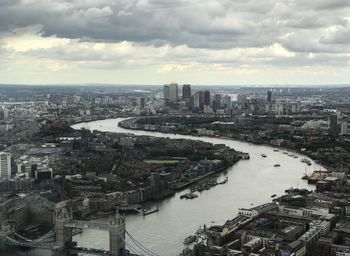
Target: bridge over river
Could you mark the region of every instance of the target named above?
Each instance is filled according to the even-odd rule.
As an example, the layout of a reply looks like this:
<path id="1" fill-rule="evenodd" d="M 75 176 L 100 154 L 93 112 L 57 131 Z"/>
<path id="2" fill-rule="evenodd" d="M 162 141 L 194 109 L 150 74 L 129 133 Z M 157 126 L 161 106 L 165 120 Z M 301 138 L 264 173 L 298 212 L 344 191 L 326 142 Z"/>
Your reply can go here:
<path id="1" fill-rule="evenodd" d="M 28 248 L 37 248 L 51 250 L 53 255 L 62 256 L 74 253 L 82 253 L 92 255 L 125 256 L 130 255 L 140 256 L 142 255 L 149 256 L 158 256 L 158 255 L 147 249 L 140 243 L 126 230 L 125 219 L 117 213 L 113 216 L 110 216 L 109 221 L 107 222 L 86 221 L 74 219 L 66 201 L 57 204 L 55 210 L 55 227 L 47 233 L 39 238 L 35 239 L 29 239 L 15 232 L 14 228 L 9 225 L 3 225 L 0 232 L 0 250 L 6 246 Z M 102 230 L 109 233 L 109 250 L 81 247 L 77 246 L 72 240 L 73 235 L 75 234 L 77 230 L 85 230 L 83 229 Z M 129 238 L 126 241 L 126 236 Z"/>

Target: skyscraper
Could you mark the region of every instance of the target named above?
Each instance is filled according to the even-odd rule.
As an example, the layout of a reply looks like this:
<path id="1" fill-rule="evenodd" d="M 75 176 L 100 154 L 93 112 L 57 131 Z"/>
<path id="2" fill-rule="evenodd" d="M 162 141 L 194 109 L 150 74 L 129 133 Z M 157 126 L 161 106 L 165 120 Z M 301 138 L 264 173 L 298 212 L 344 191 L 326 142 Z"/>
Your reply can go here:
<path id="1" fill-rule="evenodd" d="M 184 84 L 182 90 L 182 98 L 185 99 L 189 99 L 191 96 L 191 85 L 189 84 Z"/>
<path id="2" fill-rule="evenodd" d="M 164 99 L 165 101 L 169 101 L 170 97 L 170 85 L 164 85 L 164 89 L 163 91 L 164 95 Z"/>
<path id="3" fill-rule="evenodd" d="M 203 105 L 205 105 L 209 106 L 210 104 L 210 91 L 206 90 L 205 92 L 204 90 L 204 96 Z"/>
<path id="4" fill-rule="evenodd" d="M 141 97 L 139 99 L 139 106 L 142 111 L 145 107 L 145 98 Z"/>
<path id="5" fill-rule="evenodd" d="M 212 105 L 213 106 L 213 110 L 214 112 L 219 109 L 221 108 L 221 95 L 219 94 L 215 94 L 214 97 Z"/>
<path id="6" fill-rule="evenodd" d="M 342 120 L 341 125 L 341 134 L 343 135 L 347 135 L 348 133 L 348 121 L 346 120 Z"/>
<path id="7" fill-rule="evenodd" d="M 204 92 L 202 91 L 197 91 L 194 96 L 194 110 L 197 111 L 202 111 L 203 109 L 204 96 Z"/>
<path id="8" fill-rule="evenodd" d="M 191 95 L 190 99 L 189 97 L 188 109 L 192 111 L 196 110 L 195 109 L 195 105 L 194 107 L 195 101 L 195 95 Z"/>
<path id="9" fill-rule="evenodd" d="M 227 108 L 231 106 L 231 97 L 229 95 L 225 95 L 223 98 L 223 103 L 225 106 Z"/>
<path id="10" fill-rule="evenodd" d="M 2 152 L 0 154 L 0 179 L 10 179 L 11 177 L 11 155 L 10 153 Z"/>
<path id="11" fill-rule="evenodd" d="M 171 85 L 170 83 L 169 92 L 169 100 L 172 102 L 177 102 L 178 100 L 178 84 L 176 83 L 172 83 Z"/>
<path id="12" fill-rule="evenodd" d="M 164 85 L 164 100 L 168 102 L 177 102 L 178 100 L 178 84 L 176 83 L 172 83 L 168 85 Z"/>
<path id="13" fill-rule="evenodd" d="M 272 91 L 267 91 L 267 102 L 269 102 L 269 104 L 272 100 Z"/>
<path id="14" fill-rule="evenodd" d="M 329 125 L 330 133 L 332 136 L 336 136 L 338 135 L 338 131 L 337 116 L 336 114 L 333 114 L 329 116 Z"/>

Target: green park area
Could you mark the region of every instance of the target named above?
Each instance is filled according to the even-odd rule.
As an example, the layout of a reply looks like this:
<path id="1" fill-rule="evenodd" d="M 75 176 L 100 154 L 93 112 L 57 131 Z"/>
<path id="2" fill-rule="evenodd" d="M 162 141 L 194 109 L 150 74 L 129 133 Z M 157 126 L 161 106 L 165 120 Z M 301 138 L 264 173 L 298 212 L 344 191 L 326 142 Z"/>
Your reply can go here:
<path id="1" fill-rule="evenodd" d="M 149 159 L 151 160 L 144 160 L 145 163 L 152 164 L 175 164 L 179 162 L 178 160 L 155 160 Z"/>

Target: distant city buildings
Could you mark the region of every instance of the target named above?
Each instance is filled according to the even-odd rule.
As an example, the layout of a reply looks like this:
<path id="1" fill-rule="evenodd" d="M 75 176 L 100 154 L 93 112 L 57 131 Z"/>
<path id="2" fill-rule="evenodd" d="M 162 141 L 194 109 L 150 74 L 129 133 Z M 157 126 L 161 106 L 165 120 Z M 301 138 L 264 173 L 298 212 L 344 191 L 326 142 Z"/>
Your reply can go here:
<path id="1" fill-rule="evenodd" d="M 341 135 L 347 135 L 348 133 L 348 121 L 346 120 L 342 120 L 341 123 Z"/>

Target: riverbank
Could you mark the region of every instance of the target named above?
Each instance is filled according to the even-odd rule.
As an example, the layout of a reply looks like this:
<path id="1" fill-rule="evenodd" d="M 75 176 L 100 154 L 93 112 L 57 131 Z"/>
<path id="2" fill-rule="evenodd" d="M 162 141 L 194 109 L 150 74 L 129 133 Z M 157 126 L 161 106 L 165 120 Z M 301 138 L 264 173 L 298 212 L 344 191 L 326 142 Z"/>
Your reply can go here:
<path id="1" fill-rule="evenodd" d="M 206 134 L 205 137 L 214 138 L 218 138 L 227 140 L 240 141 L 246 143 L 251 143 L 254 145 L 260 145 L 273 147 L 279 150 L 285 150 L 297 153 L 303 156 L 319 162 L 319 165 L 328 170 L 333 168 L 324 162 L 320 160 L 315 159 L 312 154 L 308 154 L 307 152 L 299 150 L 296 150 L 295 148 L 277 145 L 271 144 L 272 143 L 267 143 L 255 142 L 242 139 L 238 137 L 231 137 L 220 135 L 214 135 Z M 127 119 L 120 122 L 118 122 L 118 126 L 124 129 L 129 130 L 135 131 L 136 130 L 148 132 L 157 132 L 165 134 L 169 134 L 169 132 L 163 131 L 159 129 L 154 130 L 150 130 L 143 128 L 138 127 L 136 124 L 138 117 L 131 117 Z M 192 136 L 200 138 L 204 136 L 203 135 L 184 133 L 180 131 L 175 131 L 177 132 L 174 134 L 179 134 L 187 136 Z"/>
<path id="2" fill-rule="evenodd" d="M 102 140 L 104 136 L 110 137 L 110 141 L 115 141 L 117 144 L 103 144 L 105 150 L 118 148 L 122 150 L 127 149 L 128 155 L 124 155 L 118 156 L 118 152 L 113 154 L 117 155 L 113 158 L 113 171 L 117 164 L 118 179 L 124 181 L 124 184 L 133 184 L 133 186 L 125 187 L 121 191 L 130 191 L 133 195 L 140 191 L 140 195 L 136 197 L 141 199 L 137 202 L 132 201 L 132 204 L 137 204 L 165 199 L 173 195 L 176 191 L 180 191 L 206 178 L 224 171 L 236 164 L 241 158 L 242 152 L 238 152 L 222 144 L 216 145 L 199 140 L 193 141 L 185 139 L 176 140 L 168 138 L 160 138 L 149 136 L 141 137 L 124 138 L 124 135 L 102 134 L 91 134 L 96 137 L 95 140 Z M 95 165 L 99 166 L 99 160 L 97 159 L 89 165 L 91 170 Z M 97 146 L 92 142 L 91 142 L 93 148 Z M 101 155 L 104 151 L 96 152 Z M 96 145 L 101 147 L 101 143 Z M 114 153 L 110 150 L 110 154 Z"/>
<path id="3" fill-rule="evenodd" d="M 313 130 L 307 127 L 307 120 L 298 116 L 279 117 L 259 116 L 242 116 L 233 117 L 223 122 L 213 122 L 213 118 L 201 117 L 197 118 L 187 117 L 180 118 L 168 116 L 146 117 L 137 117 L 125 121 L 125 124 L 121 124 L 124 128 L 141 129 L 149 131 L 167 132 L 183 134 L 196 136 L 199 135 L 219 137 L 222 136 L 233 139 L 246 141 L 256 144 L 263 144 L 290 149 L 303 154 L 326 165 L 328 169 L 335 171 L 341 169 L 350 170 L 350 165 L 347 160 L 347 154 L 350 150 L 349 136 L 339 135 L 331 135 L 330 130 L 325 127 Z"/>
<path id="4" fill-rule="evenodd" d="M 251 143 L 254 145 L 259 145 L 268 146 L 272 147 L 277 148 L 280 150 L 287 150 L 292 152 L 297 153 L 303 156 L 308 157 L 313 160 L 319 162 L 321 166 L 328 170 L 332 168 L 332 167 L 327 165 L 326 163 L 316 159 L 311 155 L 291 147 L 287 147 L 278 145 L 275 145 L 270 143 L 266 143 L 250 141 L 237 137 L 231 137 L 220 135 L 214 135 L 206 134 L 205 137 L 214 138 L 218 138 L 228 140 L 236 141 L 240 141 L 244 143 Z M 118 122 L 118 126 L 129 131 L 133 131 L 137 130 L 138 131 L 153 132 L 157 132 L 165 134 L 172 134 L 174 133 L 165 132 L 167 131 L 155 130 L 151 130 L 135 127 L 131 128 L 129 125 L 125 125 L 125 121 L 132 121 L 137 119 L 140 117 L 130 116 L 126 116 L 128 117 L 122 116 L 124 117 L 117 117 L 114 119 L 123 119 L 122 121 Z M 175 134 L 179 134 L 187 136 L 191 136 L 200 138 L 204 136 L 203 135 L 193 134 L 180 132 L 176 132 Z M 71 126 L 78 126 L 82 124 L 90 122 L 91 121 L 85 122 L 87 121 L 78 121 L 80 122 L 72 123 Z M 102 118 L 100 119 L 94 120 L 91 122 L 101 121 L 110 119 L 111 120 L 115 118 Z M 147 118 L 153 118 L 158 116 L 150 116 Z"/>
<path id="5" fill-rule="evenodd" d="M 202 176 L 192 180 L 180 186 L 175 188 L 175 191 L 181 191 L 190 186 L 209 177 L 214 176 L 216 174 L 223 172 L 233 166 L 234 164 L 230 166 L 226 166 L 216 169 L 218 170 L 212 171 Z"/>

